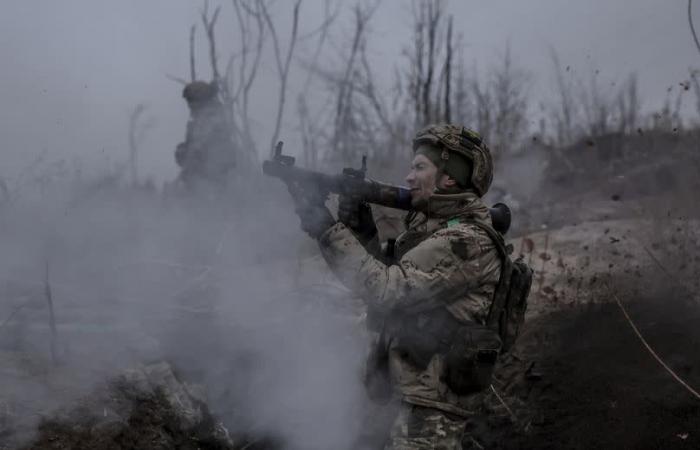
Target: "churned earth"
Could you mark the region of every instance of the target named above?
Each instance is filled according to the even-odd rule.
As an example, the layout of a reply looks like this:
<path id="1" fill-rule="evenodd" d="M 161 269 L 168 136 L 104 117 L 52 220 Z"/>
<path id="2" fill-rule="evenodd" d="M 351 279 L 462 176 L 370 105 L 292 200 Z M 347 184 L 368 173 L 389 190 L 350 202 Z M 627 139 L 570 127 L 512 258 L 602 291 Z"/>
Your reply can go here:
<path id="1" fill-rule="evenodd" d="M 526 327 L 513 353 L 503 360 L 494 386 L 501 399 L 492 392 L 485 394 L 483 408 L 470 425 L 470 435 L 464 442 L 466 448 L 557 449 L 627 449 L 700 448 L 700 399 L 675 379 L 652 355 L 653 350 L 691 389 L 700 390 L 700 327 L 700 285 L 697 275 L 700 271 L 700 227 L 695 212 L 673 206 L 683 200 L 676 197 L 656 198 L 646 197 L 626 204 L 616 204 L 617 200 L 595 203 L 587 210 L 557 215 L 560 223 L 524 233 L 512 241 L 516 252 L 523 254 L 535 271 Z M 648 349 L 634 330 L 633 323 L 652 350 Z"/>
<path id="2" fill-rule="evenodd" d="M 599 182 L 590 192 L 580 186 L 557 190 L 560 197 L 516 211 L 512 242 L 515 255 L 521 254 L 536 270 L 526 325 L 515 349 L 501 360 L 492 389 L 483 394 L 464 440 L 464 448 L 535 449 L 700 449 L 700 401 L 653 357 L 653 350 L 690 389 L 700 390 L 700 229 L 697 211 L 692 208 L 694 195 L 682 196 L 675 192 L 655 196 L 637 189 L 656 172 L 644 169 L 626 184 L 617 176 L 609 183 Z M 134 368 L 126 378 L 117 374 L 103 374 L 111 382 L 83 395 L 81 401 L 59 402 L 33 423 L 39 425 L 28 444 L 5 441 L 22 426 L 21 418 L 35 413 L 39 408 L 32 398 L 6 393 L 0 397 L 0 449 L 146 448 L 211 449 L 286 449 L 286 442 L 263 435 L 227 434 L 220 422 L 228 412 L 209 408 L 184 371 L 178 374 L 165 363 Z M 362 305 L 338 284 L 318 255 L 273 262 L 285 268 L 294 267 L 289 284 L 306 293 L 308 311 L 331 307 L 348 320 L 347 333 L 360 333 L 363 328 Z M 38 399 L 46 397 L 40 389 L 62 392 L 63 384 L 50 382 L 62 369 L 44 370 L 48 363 L 0 349 L 0 380 L 21 380 Z M 138 353 L 151 357 L 155 353 L 140 335 L 131 335 Z M 257 268 L 252 265 L 239 268 L 241 281 Z M 400 221 L 379 214 L 378 222 L 398 225 Z M 27 314 L 40 307 L 30 302 L 22 311 Z M 648 349 L 633 329 L 634 324 L 652 350 Z M 207 328 L 190 320 L 199 334 Z M 299 295 L 297 291 L 287 290 L 276 294 Z M 202 386 L 213 393 L 221 387 Z M 13 318 L 5 325 L 7 333 L 13 325 Z M 226 267 L 226 278 L 236 274 Z M 337 448 L 352 448 L 343 441 Z M 237 415 L 223 422 L 234 423 Z"/>
<path id="3" fill-rule="evenodd" d="M 514 417 L 507 414 L 495 398 L 485 401 L 487 418 L 474 421 L 474 438 L 479 445 L 467 441 L 472 447 L 526 449 L 598 449 L 621 448 L 637 449 L 696 448 L 700 445 L 700 401 L 674 379 L 652 356 L 640 341 L 616 303 L 581 305 L 541 316 L 530 323 L 515 353 L 520 359 L 510 358 L 501 371 L 498 387 L 505 402 L 510 405 Z M 632 289 L 617 294 L 625 303 L 628 313 L 649 344 L 677 374 L 691 386 L 700 386 L 700 361 L 697 357 L 700 347 L 700 308 L 681 294 L 673 295 L 671 286 L 661 284 L 643 291 Z"/>
<path id="4" fill-rule="evenodd" d="M 465 437 L 464 448 L 545 449 L 625 449 L 698 448 L 700 444 L 700 402 L 657 362 L 634 331 L 617 302 L 623 305 L 632 321 L 655 352 L 689 387 L 700 388 L 700 309 L 697 296 L 698 250 L 698 221 L 686 219 L 666 218 L 662 219 L 622 219 L 593 221 L 530 233 L 512 241 L 516 252 L 521 252 L 536 270 L 527 323 L 515 350 L 501 361 L 493 391 L 487 391 Z M 87 396 L 82 401 L 40 421 L 36 438 L 25 449 L 126 448 L 283 449 L 286 443 L 261 437 L 229 436 L 196 393 L 166 364 L 139 368 Z M 319 258 L 307 259 L 300 277 L 324 272 Z M 350 316 L 358 314 L 357 308 L 347 308 L 343 314 Z M 323 282 L 334 283 L 326 274 Z"/>

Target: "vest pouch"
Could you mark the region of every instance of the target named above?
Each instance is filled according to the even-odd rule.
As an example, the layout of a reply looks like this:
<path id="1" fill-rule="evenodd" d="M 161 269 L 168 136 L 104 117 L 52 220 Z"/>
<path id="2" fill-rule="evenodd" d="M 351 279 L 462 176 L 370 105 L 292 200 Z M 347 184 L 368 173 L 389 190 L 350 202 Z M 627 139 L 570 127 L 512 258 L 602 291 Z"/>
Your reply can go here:
<path id="1" fill-rule="evenodd" d="M 498 332 L 488 327 L 476 325 L 463 326 L 458 330 L 452 345 L 445 355 L 445 383 L 456 395 L 468 395 L 483 390 L 491 384 L 495 364 L 502 345 Z"/>
<path id="2" fill-rule="evenodd" d="M 421 335 L 417 333 L 412 335 L 403 334 L 398 340 L 397 351 L 399 351 L 402 357 L 410 361 L 412 365 L 422 370 L 426 368 L 434 356 L 439 353 L 442 347 L 442 341 L 436 336 L 426 333 Z"/>
<path id="3" fill-rule="evenodd" d="M 393 335 L 396 339 L 396 348 L 404 358 L 411 362 L 415 367 L 424 370 L 436 354 L 444 354 L 451 346 L 455 333 L 461 326 L 446 309 L 441 308 L 413 316 L 405 316 L 397 318 L 395 331 Z"/>

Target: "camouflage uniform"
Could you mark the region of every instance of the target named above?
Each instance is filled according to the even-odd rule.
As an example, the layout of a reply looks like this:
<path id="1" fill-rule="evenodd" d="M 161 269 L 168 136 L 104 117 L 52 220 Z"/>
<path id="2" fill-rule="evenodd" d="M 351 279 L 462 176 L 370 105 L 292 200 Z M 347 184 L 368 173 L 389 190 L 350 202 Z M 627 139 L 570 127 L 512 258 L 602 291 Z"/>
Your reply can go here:
<path id="1" fill-rule="evenodd" d="M 187 185 L 206 183 L 216 185 L 220 187 L 226 183 L 226 178 L 235 165 L 235 156 L 231 132 L 224 108 L 218 97 L 215 85 L 202 82 L 193 82 L 186 87 L 183 94 L 190 108 L 190 118 L 187 124 L 185 141 L 179 144 L 176 150 L 175 157 L 177 163 L 181 168 L 180 179 Z"/>
<path id="2" fill-rule="evenodd" d="M 458 324 L 479 326 L 485 323 L 500 274 L 501 262 L 498 251 L 490 238 L 482 229 L 470 222 L 481 222 L 491 225 L 488 209 L 477 194 L 468 191 L 460 194 L 433 195 L 424 211 L 411 213 L 407 218 L 407 230 L 396 240 L 394 264 L 388 264 L 368 252 L 351 230 L 341 223 L 335 224 L 320 237 L 319 242 L 324 258 L 341 281 L 365 300 L 371 315 L 380 318 L 381 340 L 373 355 L 381 354 L 387 365 L 388 379 L 392 389 L 402 402 L 401 410 L 393 426 L 387 449 L 459 449 L 466 418 L 473 412 L 473 396 L 455 393 L 445 382 L 445 355 L 437 353 L 415 357 L 412 353 L 417 345 L 413 339 L 429 334 L 434 318 L 447 316 Z"/>
<path id="3" fill-rule="evenodd" d="M 427 449 L 436 450 L 450 450 L 461 449 L 461 443 L 463 438 L 465 423 L 463 418 L 440 410 L 405 404 L 400 410 L 391 430 L 389 440 L 384 449 L 417 450 Z"/>

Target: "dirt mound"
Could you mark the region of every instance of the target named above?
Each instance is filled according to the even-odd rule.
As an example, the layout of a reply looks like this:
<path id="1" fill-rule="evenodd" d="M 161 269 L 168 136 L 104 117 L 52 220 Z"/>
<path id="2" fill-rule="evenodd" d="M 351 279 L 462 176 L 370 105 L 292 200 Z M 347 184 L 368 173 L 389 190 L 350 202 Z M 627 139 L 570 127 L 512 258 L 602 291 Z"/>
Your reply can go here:
<path id="1" fill-rule="evenodd" d="M 475 420 L 470 429 L 475 440 L 485 448 L 526 449 L 599 449 L 618 448 L 641 449 L 700 448 L 700 402 L 681 386 L 657 363 L 643 346 L 614 302 L 574 308 L 542 316 L 528 326 L 532 332 L 523 336 L 515 357 L 505 360 L 497 387 L 516 417 L 515 424 L 495 396 L 489 396 L 483 405 L 486 416 Z M 648 286 L 616 292 L 626 292 L 623 298 L 629 313 L 648 342 L 677 374 L 697 389 L 700 385 L 700 362 L 697 358 L 700 347 L 700 306 L 684 299 L 688 297 L 664 282 Z M 479 448 L 472 440 L 466 444 Z"/>
<path id="2" fill-rule="evenodd" d="M 40 450 L 57 449 L 103 449 L 108 450 L 131 449 L 199 449 L 218 450 L 235 448 L 225 428 L 216 421 L 191 387 L 179 381 L 168 364 L 160 363 L 130 371 L 110 382 L 69 410 L 58 413 L 55 417 L 43 420 L 39 425 L 37 439 L 23 448 Z"/>

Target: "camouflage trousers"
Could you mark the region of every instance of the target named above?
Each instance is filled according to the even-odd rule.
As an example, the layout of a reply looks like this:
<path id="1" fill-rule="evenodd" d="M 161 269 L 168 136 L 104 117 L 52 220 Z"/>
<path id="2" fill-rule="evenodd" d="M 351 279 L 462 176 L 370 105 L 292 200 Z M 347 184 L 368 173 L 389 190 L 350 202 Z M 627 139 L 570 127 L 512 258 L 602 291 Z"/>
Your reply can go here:
<path id="1" fill-rule="evenodd" d="M 403 403 L 393 424 L 388 442 L 383 450 L 462 450 L 461 444 L 466 424 L 466 419 L 435 409 Z"/>

